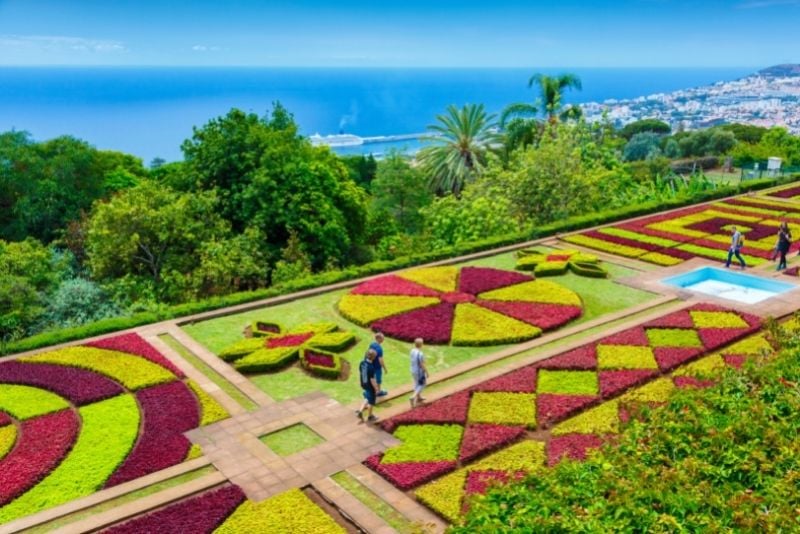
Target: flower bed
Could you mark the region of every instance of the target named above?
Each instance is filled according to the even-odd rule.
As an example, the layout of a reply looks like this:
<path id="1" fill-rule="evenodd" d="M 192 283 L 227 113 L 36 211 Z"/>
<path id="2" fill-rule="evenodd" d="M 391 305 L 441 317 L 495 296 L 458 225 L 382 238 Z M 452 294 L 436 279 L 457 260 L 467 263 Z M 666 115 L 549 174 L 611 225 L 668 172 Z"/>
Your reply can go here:
<path id="1" fill-rule="evenodd" d="M 18 435 L 11 437 L 4 431 L 0 440 L 0 449 L 11 439 L 14 447 L 0 453 L 0 524 L 88 495 L 101 489 L 161 470 L 186 460 L 190 453 L 190 444 L 183 434 L 203 423 L 210 423 L 228 416 L 224 409 L 138 336 L 126 335 L 96 342 L 92 346 L 70 347 L 0 363 L 0 414 L 9 414 L 18 422 Z M 137 354 L 119 352 L 126 347 Z"/>
<path id="2" fill-rule="evenodd" d="M 769 203 L 760 199 L 743 197 L 717 202 L 712 205 L 691 207 L 664 214 L 660 214 L 599 229 L 564 237 L 563 241 L 618 255 L 665 266 L 677 264 L 684 260 L 696 257 L 725 261 L 730 243 L 730 227 L 736 225 L 745 236 L 744 258 L 751 267 L 760 264 L 771 256 L 780 220 L 786 220 L 795 225 L 794 217 L 800 214 L 800 210 L 785 203 L 777 202 Z M 794 243 L 791 250 L 796 250 L 800 245 Z"/>
<path id="3" fill-rule="evenodd" d="M 457 521 L 466 503 L 465 496 L 483 491 L 489 481 L 499 481 L 532 472 L 545 464 L 553 465 L 565 457 L 579 459 L 617 434 L 631 407 L 637 405 L 655 406 L 667 401 L 678 387 L 707 387 L 712 384 L 710 376 L 694 376 L 695 371 L 673 376 L 664 374 L 681 365 L 690 370 L 712 360 L 715 368 L 733 365 L 738 354 L 751 354 L 764 349 L 764 343 L 747 340 L 734 343 L 720 353 L 711 352 L 755 332 L 762 325 L 758 317 L 712 305 L 698 304 L 611 335 L 597 341 L 510 372 L 384 421 L 382 427 L 401 439 L 410 433 L 422 446 L 391 448 L 383 455 L 370 456 L 364 463 L 403 491 L 417 487 L 415 494 L 419 500 L 450 521 Z M 435 437 L 445 428 L 455 436 L 457 428 L 463 428 L 459 454 L 454 458 L 452 442 Z M 524 438 L 527 429 L 551 434 L 547 443 Z M 433 442 L 448 443 L 446 457 L 432 446 Z M 404 463 L 387 463 L 397 453 Z"/>
<path id="4" fill-rule="evenodd" d="M 341 356 L 333 353 L 344 351 L 356 342 L 355 335 L 350 332 L 340 331 L 335 323 L 318 323 L 299 325 L 288 331 L 278 324 L 255 321 L 251 327 L 251 333 L 259 324 L 264 326 L 255 337 L 243 339 L 225 348 L 219 353 L 219 357 L 226 361 L 231 362 L 235 368 L 244 373 L 262 373 L 280 370 L 294 362 L 299 360 L 302 367 L 311 373 L 326 378 L 336 379 L 341 375 L 342 367 Z"/>
<path id="5" fill-rule="evenodd" d="M 555 328 L 579 316 L 582 311 L 582 303 L 578 295 L 566 288 L 552 282 L 534 280 L 531 276 L 511 271 L 476 267 L 437 267 L 406 271 L 399 274 L 376 278 L 363 283 L 341 298 L 337 306 L 341 316 L 359 325 L 382 331 L 387 336 L 406 341 L 421 337 L 429 344 L 448 344 L 470 346 L 507 344 L 528 340 L 540 335 L 543 329 Z"/>

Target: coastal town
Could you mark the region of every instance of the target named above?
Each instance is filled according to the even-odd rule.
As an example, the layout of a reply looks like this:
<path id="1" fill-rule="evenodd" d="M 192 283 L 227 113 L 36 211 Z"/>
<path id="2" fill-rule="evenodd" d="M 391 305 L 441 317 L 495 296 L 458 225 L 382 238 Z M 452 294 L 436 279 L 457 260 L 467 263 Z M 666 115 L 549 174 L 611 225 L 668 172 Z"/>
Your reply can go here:
<path id="1" fill-rule="evenodd" d="M 752 75 L 734 81 L 720 81 L 712 85 L 622 100 L 610 99 L 603 102 L 582 104 L 583 113 L 589 121 L 600 120 L 605 113 L 610 121 L 620 126 L 643 118 L 655 118 L 668 123 L 676 130 L 683 129 L 690 130 L 728 123 L 744 123 L 767 127 L 784 126 L 795 134 L 800 133 L 800 65 L 779 65 L 758 71 Z"/>

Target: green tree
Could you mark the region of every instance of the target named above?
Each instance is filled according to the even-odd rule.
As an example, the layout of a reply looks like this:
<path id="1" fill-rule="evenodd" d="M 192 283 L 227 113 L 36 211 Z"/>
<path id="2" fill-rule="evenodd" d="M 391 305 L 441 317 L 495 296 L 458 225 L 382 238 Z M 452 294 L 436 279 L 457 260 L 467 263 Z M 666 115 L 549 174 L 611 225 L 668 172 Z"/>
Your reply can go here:
<path id="1" fill-rule="evenodd" d="M 255 289 L 267 285 L 269 270 L 269 259 L 264 246 L 265 238 L 256 228 L 249 228 L 242 234 L 222 239 L 216 239 L 202 243 L 199 249 L 199 265 L 193 273 L 192 278 L 195 291 L 198 295 L 224 294 L 230 292 Z"/>
<path id="2" fill-rule="evenodd" d="M 432 197 L 427 187 L 425 176 L 419 169 L 410 165 L 407 159 L 397 153 L 393 153 L 379 163 L 376 177 L 372 184 L 373 204 L 373 210 L 384 212 L 395 220 L 400 229 L 408 233 L 417 233 L 421 228 L 421 218 L 419 214 L 419 209 L 431 203 Z"/>
<path id="3" fill-rule="evenodd" d="M 720 126 L 719 128 L 723 130 L 732 132 L 738 141 L 750 144 L 756 144 L 760 142 L 765 133 L 767 133 L 769 129 L 764 127 L 747 124 L 734 123 Z"/>
<path id="4" fill-rule="evenodd" d="M 59 286 L 47 299 L 47 305 L 39 321 L 39 328 L 61 328 L 78 326 L 105 318 L 117 316 L 122 312 L 110 299 L 104 290 L 94 282 L 80 278 L 74 278 L 63 281 Z"/>
<path id="5" fill-rule="evenodd" d="M 626 161 L 638 161 L 648 159 L 652 159 L 661 155 L 661 135 L 651 132 L 642 132 L 633 135 L 623 149 L 623 159 Z"/>
<path id="6" fill-rule="evenodd" d="M 347 167 L 327 147 L 314 147 L 297 133 L 297 126 L 288 112 L 277 103 L 271 114 L 264 118 L 235 109 L 195 130 L 192 139 L 184 141 L 186 184 L 194 191 L 211 191 L 216 194 L 218 210 L 238 234 L 252 226 L 268 239 L 265 246 L 271 258 L 277 258 L 293 231 L 297 234 L 315 269 L 320 269 L 330 261 L 349 263 L 358 255 L 353 252 L 361 245 L 366 217 L 366 193 L 351 180 Z"/>
<path id="7" fill-rule="evenodd" d="M 341 158 L 348 168 L 352 180 L 361 187 L 368 191 L 370 190 L 370 186 L 377 173 L 378 163 L 371 153 L 367 156 L 361 155 L 345 156 Z"/>
<path id="8" fill-rule="evenodd" d="M 483 105 L 468 104 L 460 109 L 453 105 L 448 107 L 445 114 L 438 115 L 436 124 L 431 125 L 427 128 L 432 135 L 425 140 L 430 144 L 421 150 L 418 157 L 424 173 L 428 176 L 431 190 L 438 194 L 451 193 L 458 196 L 467 184 L 475 180 L 483 171 L 488 151 L 498 144 L 500 138 L 495 129 L 494 115 L 487 114 Z"/>
<path id="9" fill-rule="evenodd" d="M 757 162 L 762 162 L 771 157 L 781 157 L 784 165 L 800 166 L 800 137 L 792 135 L 783 127 L 773 127 L 768 130 L 756 144 L 738 142 L 731 152 L 735 165 L 747 165 Z"/>
<path id="10" fill-rule="evenodd" d="M 107 202 L 97 205 L 88 223 L 86 242 L 89 268 L 97 279 L 111 279 L 131 276 L 148 280 L 157 296 L 167 300 L 179 300 L 184 289 L 180 281 L 198 265 L 198 251 L 204 242 L 227 235 L 228 226 L 214 211 L 214 195 L 178 193 L 148 180 L 138 186 L 122 192 Z M 166 277 L 172 284 L 164 283 Z"/>
<path id="11" fill-rule="evenodd" d="M 671 125 L 657 119 L 647 119 L 637 120 L 626 125 L 619 131 L 619 135 L 629 141 L 634 135 L 642 133 L 652 133 L 662 135 L 667 135 L 671 133 Z"/>
<path id="12" fill-rule="evenodd" d="M 570 107 L 565 109 L 563 103 L 563 95 L 565 91 L 570 89 L 581 90 L 582 86 L 581 80 L 577 75 L 570 73 L 565 73 L 553 77 L 539 73 L 531 77 L 528 84 L 529 88 L 537 85 L 539 92 L 539 98 L 537 101 L 537 106 L 547 117 L 551 123 L 556 121 L 562 113 L 566 114 L 561 118 L 571 118 L 576 112 Z"/>

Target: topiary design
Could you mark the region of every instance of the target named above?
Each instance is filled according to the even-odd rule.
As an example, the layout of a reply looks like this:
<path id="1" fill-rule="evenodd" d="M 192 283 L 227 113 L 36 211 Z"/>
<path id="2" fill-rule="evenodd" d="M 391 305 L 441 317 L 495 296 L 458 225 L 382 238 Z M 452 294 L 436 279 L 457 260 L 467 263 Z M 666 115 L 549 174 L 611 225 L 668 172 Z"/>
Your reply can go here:
<path id="1" fill-rule="evenodd" d="M 555 250 L 549 253 L 543 253 L 535 249 L 523 249 L 517 252 L 517 258 L 516 269 L 524 271 L 533 271 L 536 276 L 556 276 L 565 274 L 568 270 L 580 276 L 599 278 L 606 278 L 609 274 L 600 264 L 599 260 L 596 256 L 572 250 Z"/>
<path id="2" fill-rule="evenodd" d="M 553 282 L 536 280 L 531 276 L 517 272 L 478 267 L 435 267 L 415 269 L 372 279 L 359 285 L 339 301 L 338 310 L 345 318 L 359 325 L 382 331 L 388 336 L 407 341 L 420 337 L 430 344 L 448 344 L 466 346 L 505 344 L 529 340 L 540 335 L 542 331 L 560 326 L 580 316 L 582 312 L 582 302 L 576 293 Z"/>
<path id="3" fill-rule="evenodd" d="M 253 337 L 241 340 L 220 351 L 219 357 L 226 361 L 231 362 L 236 369 L 246 373 L 261 373 L 279 370 L 292 363 L 299 360 L 302 367 L 311 373 L 321 377 L 336 379 L 342 374 L 342 359 L 337 353 L 345 350 L 355 343 L 356 339 L 353 333 L 339 330 L 335 323 L 315 323 L 303 324 L 287 330 L 277 323 L 254 321 L 250 327 L 250 331 Z"/>

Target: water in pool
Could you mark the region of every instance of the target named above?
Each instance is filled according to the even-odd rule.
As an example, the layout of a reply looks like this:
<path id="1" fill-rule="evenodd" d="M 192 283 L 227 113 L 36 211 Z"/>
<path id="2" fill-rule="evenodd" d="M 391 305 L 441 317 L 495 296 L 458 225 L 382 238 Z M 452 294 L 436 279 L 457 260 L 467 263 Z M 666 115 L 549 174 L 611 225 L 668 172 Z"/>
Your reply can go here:
<path id="1" fill-rule="evenodd" d="M 796 288 L 796 286 L 787 283 L 711 267 L 704 267 L 683 274 L 663 279 L 664 283 L 701 293 L 749 304 L 754 304 Z"/>

